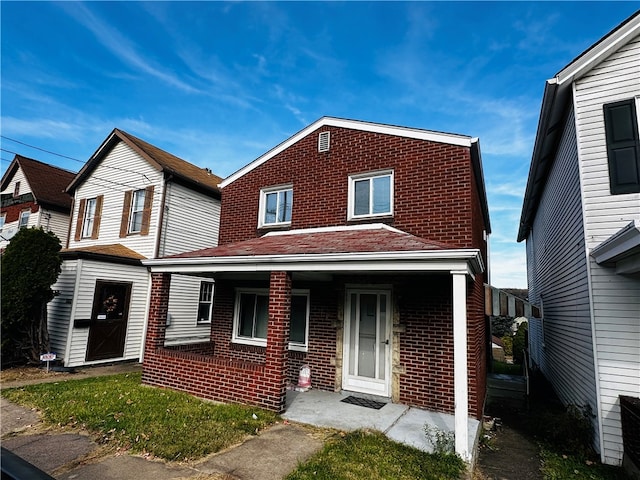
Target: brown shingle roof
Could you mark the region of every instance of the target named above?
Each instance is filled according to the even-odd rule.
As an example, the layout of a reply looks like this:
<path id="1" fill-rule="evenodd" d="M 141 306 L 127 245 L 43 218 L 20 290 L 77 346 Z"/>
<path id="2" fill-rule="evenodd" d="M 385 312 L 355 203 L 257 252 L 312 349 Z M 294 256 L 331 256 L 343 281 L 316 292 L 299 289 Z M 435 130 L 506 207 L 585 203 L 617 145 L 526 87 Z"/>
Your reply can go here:
<path id="1" fill-rule="evenodd" d="M 137 252 L 136 252 L 121 244 L 110 244 L 106 245 L 100 245 L 88 246 L 70 249 L 64 249 L 60 252 L 63 254 L 86 253 L 94 254 L 111 257 L 118 257 L 137 260 L 143 260 L 147 258 Z"/>
<path id="2" fill-rule="evenodd" d="M 219 195 L 218 184 L 223 180 L 208 169 L 198 167 L 143 140 L 116 128 L 112 132 L 87 162 L 70 185 L 68 191 L 73 192 L 90 174 L 104 156 L 120 141 L 124 142 L 154 166 L 160 170 L 179 178 L 193 185 L 215 193 Z"/>
<path id="3" fill-rule="evenodd" d="M 26 178 L 33 194 L 38 203 L 63 210 L 68 212 L 71 209 L 72 199 L 65 191 L 67 187 L 75 177 L 75 173 L 43 162 L 16 154 L 12 163 L 8 169 L 3 182 L 2 189 L 6 188 L 6 184 L 15 171 L 19 166 Z"/>
<path id="4" fill-rule="evenodd" d="M 289 255 L 384 252 L 438 250 L 453 249 L 456 248 L 439 242 L 427 240 L 398 230 L 381 227 L 379 228 L 359 228 L 316 231 L 284 232 L 280 234 L 270 235 L 231 244 L 189 252 L 172 256 L 171 258 L 185 258 L 208 257 L 279 255 Z"/>

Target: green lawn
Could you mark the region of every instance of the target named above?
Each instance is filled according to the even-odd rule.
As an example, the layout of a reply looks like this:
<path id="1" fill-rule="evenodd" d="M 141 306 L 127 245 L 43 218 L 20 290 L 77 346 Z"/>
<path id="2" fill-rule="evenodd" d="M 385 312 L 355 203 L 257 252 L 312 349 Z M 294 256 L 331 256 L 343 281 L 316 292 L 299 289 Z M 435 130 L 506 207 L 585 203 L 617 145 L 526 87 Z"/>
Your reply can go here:
<path id="1" fill-rule="evenodd" d="M 139 373 L 35 385 L 2 391 L 2 395 L 13 402 L 40 410 L 46 422 L 63 427 L 82 428 L 98 435 L 101 442 L 138 453 L 149 453 L 168 460 L 185 460 L 198 458 L 225 448 L 242 440 L 246 435 L 255 433 L 276 421 L 277 415 L 258 408 L 229 404 L 224 405 L 209 403 L 183 393 L 141 385 Z"/>
<path id="2" fill-rule="evenodd" d="M 375 432 L 356 431 L 346 434 L 340 433 L 327 440 L 323 449 L 308 461 L 288 476 L 285 480 L 304 480 L 308 479 L 333 480 L 412 480 L 416 479 L 439 480 L 460 479 L 465 469 L 465 464 L 458 456 L 449 455 L 428 454 L 414 448 L 391 441 L 381 433 Z"/>

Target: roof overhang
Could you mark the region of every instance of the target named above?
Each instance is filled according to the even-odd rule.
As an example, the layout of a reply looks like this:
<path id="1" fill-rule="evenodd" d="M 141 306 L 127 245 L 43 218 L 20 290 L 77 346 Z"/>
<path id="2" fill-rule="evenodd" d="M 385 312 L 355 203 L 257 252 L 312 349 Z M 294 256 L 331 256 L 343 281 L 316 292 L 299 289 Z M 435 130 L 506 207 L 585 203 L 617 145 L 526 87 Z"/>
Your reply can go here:
<path id="1" fill-rule="evenodd" d="M 396 252 L 373 252 L 318 254 L 270 255 L 173 258 L 142 260 L 143 264 L 151 269 L 151 273 L 176 273 L 196 275 L 222 273 L 248 273 L 278 271 L 301 272 L 326 272 L 339 273 L 343 272 L 390 273 L 410 272 L 415 273 L 440 273 L 463 272 L 472 276 L 485 270 L 479 249 L 454 249 L 447 250 L 410 251 Z"/>
<path id="2" fill-rule="evenodd" d="M 640 221 L 633 221 L 610 237 L 591 251 L 591 255 L 598 264 L 607 267 L 615 267 L 616 274 L 632 274 L 640 272 Z"/>
<path id="3" fill-rule="evenodd" d="M 552 78 L 546 81 L 543 96 L 538 126 L 523 204 L 517 241 L 519 242 L 527 238 L 535 217 L 539 203 L 550 169 L 553 164 L 565 121 L 573 95 L 572 88 L 573 82 L 579 79 L 633 38 L 640 32 L 640 12 L 637 12 L 566 66 Z"/>

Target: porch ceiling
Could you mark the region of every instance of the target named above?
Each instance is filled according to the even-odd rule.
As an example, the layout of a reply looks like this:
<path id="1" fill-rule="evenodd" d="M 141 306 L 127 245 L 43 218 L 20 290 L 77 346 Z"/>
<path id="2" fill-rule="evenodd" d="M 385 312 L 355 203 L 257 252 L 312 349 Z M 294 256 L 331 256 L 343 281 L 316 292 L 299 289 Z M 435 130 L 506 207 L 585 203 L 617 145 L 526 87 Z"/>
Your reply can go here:
<path id="1" fill-rule="evenodd" d="M 460 249 L 438 242 L 429 241 L 381 224 L 357 226 L 298 230 L 273 233 L 254 239 L 159 259 L 143 261 L 154 272 L 201 274 L 206 273 L 232 273 L 267 272 L 277 270 L 296 272 L 366 272 L 370 273 L 409 272 L 442 272 L 461 271 L 472 275 L 485 271 L 479 249 Z"/>

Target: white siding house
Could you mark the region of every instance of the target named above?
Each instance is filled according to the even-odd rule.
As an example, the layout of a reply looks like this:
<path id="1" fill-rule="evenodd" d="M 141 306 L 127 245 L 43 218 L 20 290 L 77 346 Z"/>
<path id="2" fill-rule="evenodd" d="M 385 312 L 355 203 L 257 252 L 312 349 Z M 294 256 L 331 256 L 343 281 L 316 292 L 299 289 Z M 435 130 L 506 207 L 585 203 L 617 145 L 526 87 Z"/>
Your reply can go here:
<path id="1" fill-rule="evenodd" d="M 623 461 L 624 451 L 619 396 L 640 397 L 640 122 L 640 12 L 626 21 L 568 65 L 546 84 L 522 214 L 518 241 L 526 240 L 530 301 L 541 305 L 544 319 L 532 322 L 530 337 L 531 358 L 550 381 L 563 403 L 590 407 L 594 414 L 594 445 L 605 463 L 617 465 Z"/>
<path id="2" fill-rule="evenodd" d="M 53 232 L 60 240 L 62 245 L 66 245 L 72 199 L 64 190 L 74 178 L 75 173 L 19 155 L 15 155 L 14 159 L 5 172 L 1 182 L 0 241 L 0 249 L 4 249 L 20 228 L 41 227 L 46 231 Z"/>
<path id="3" fill-rule="evenodd" d="M 68 192 L 75 197 L 67 247 L 63 252 L 63 271 L 53 288 L 61 293 L 48 305 L 52 347 L 67 367 L 126 360 L 141 360 L 149 300 L 150 277 L 148 270 L 140 261 L 217 245 L 219 224 L 220 194 L 217 185 L 222 180 L 207 169 L 199 168 L 125 132 L 115 129 L 107 138 L 69 185 Z M 210 283 L 205 279 L 184 276 L 175 279 L 179 286 L 170 298 L 172 319 L 167 340 L 173 344 L 186 344 L 208 338 L 210 334 L 210 319 L 198 314 L 206 311 L 201 298 L 201 283 Z M 213 285 L 203 287 L 204 298 L 213 293 Z"/>

